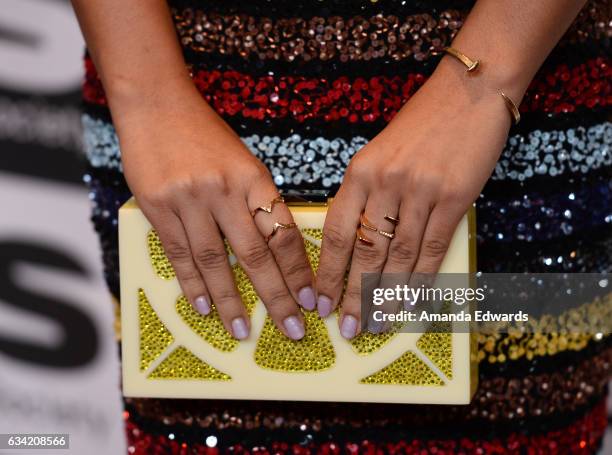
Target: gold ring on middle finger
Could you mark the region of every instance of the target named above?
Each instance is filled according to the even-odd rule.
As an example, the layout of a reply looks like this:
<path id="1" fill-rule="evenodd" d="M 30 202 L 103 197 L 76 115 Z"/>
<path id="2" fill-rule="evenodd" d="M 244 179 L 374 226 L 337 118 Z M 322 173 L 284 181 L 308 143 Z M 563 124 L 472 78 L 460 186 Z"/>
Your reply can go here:
<path id="1" fill-rule="evenodd" d="M 393 239 L 395 234 L 393 232 L 385 231 L 373 225 L 365 215 L 363 212 L 360 217 L 360 227 L 367 230 L 378 233 L 378 234 L 390 239 Z M 358 239 L 365 243 L 373 244 L 373 242 L 366 237 L 359 233 Z M 369 241 L 365 242 L 364 239 Z M 387 219 L 387 217 L 384 218 Z"/>
<path id="2" fill-rule="evenodd" d="M 275 222 L 273 226 L 272 231 L 266 238 L 266 242 L 267 244 L 270 240 L 279 230 L 284 229 L 288 229 L 297 228 L 297 224 L 294 222 L 289 223 L 285 223 Z"/>

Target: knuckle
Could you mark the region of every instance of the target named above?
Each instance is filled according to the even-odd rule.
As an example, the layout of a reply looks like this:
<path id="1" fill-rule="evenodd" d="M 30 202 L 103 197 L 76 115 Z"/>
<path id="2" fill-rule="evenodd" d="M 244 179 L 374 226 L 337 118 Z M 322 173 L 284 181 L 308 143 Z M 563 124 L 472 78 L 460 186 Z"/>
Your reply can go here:
<path id="1" fill-rule="evenodd" d="M 168 258 L 172 261 L 180 262 L 185 261 L 191 258 L 191 252 L 188 245 L 178 241 L 172 240 L 167 242 L 164 248 L 166 254 Z"/>
<path id="2" fill-rule="evenodd" d="M 253 181 L 260 182 L 263 180 L 270 180 L 271 176 L 269 169 L 264 165 L 259 165 L 259 163 L 256 165 L 251 167 L 248 174 Z"/>
<path id="3" fill-rule="evenodd" d="M 285 229 L 279 230 L 276 235 L 272 238 L 270 242 L 270 246 L 279 250 L 284 251 L 287 249 L 297 246 L 302 246 L 303 242 L 301 234 L 299 229 Z"/>
<path id="4" fill-rule="evenodd" d="M 371 167 L 368 165 L 367 160 L 365 160 L 359 155 L 355 155 L 349 164 L 346 171 L 346 175 L 351 179 L 359 181 L 363 181 L 369 177 Z"/>
<path id="5" fill-rule="evenodd" d="M 340 268 L 335 262 L 329 263 L 326 262 L 321 264 L 316 275 L 316 279 L 317 287 L 324 293 L 329 294 L 338 285 L 343 282 L 346 273 L 346 269 Z"/>
<path id="6" fill-rule="evenodd" d="M 139 196 L 139 202 L 144 206 L 148 206 L 158 210 L 168 208 L 171 204 L 171 191 L 165 186 L 158 188 L 155 191 L 147 192 Z"/>
<path id="7" fill-rule="evenodd" d="M 222 170 L 212 169 L 201 176 L 197 185 L 197 193 L 209 194 L 211 192 L 215 194 L 228 195 L 230 191 L 230 185 L 226 175 Z"/>
<path id="8" fill-rule="evenodd" d="M 204 248 L 198 251 L 197 251 L 194 257 L 197 265 L 205 269 L 216 269 L 223 266 L 226 262 L 226 254 L 224 250 L 216 248 Z"/>
<path id="9" fill-rule="evenodd" d="M 272 259 L 271 252 L 266 244 L 259 242 L 249 247 L 244 253 L 243 252 L 244 256 L 240 258 L 241 263 L 243 264 L 246 269 L 250 270 L 259 269 L 269 264 Z"/>
<path id="10" fill-rule="evenodd" d="M 222 308 L 226 307 L 230 304 L 240 299 L 240 296 L 233 287 L 226 289 L 215 289 L 214 302 L 216 306 Z"/>
<path id="11" fill-rule="evenodd" d="M 402 166 L 396 165 L 384 165 L 378 172 L 378 177 L 380 181 L 385 182 L 399 182 L 404 180 L 406 174 Z"/>
<path id="12" fill-rule="evenodd" d="M 289 280 L 306 276 L 310 276 L 311 272 L 311 268 L 305 261 L 300 259 L 301 260 L 294 261 L 284 265 L 282 269 L 283 276 Z"/>
<path id="13" fill-rule="evenodd" d="M 360 302 L 361 300 L 361 290 L 359 286 L 349 286 L 346 290 L 344 296 L 345 300 L 351 301 L 355 301 Z"/>
<path id="14" fill-rule="evenodd" d="M 399 263 L 410 263 L 416 260 L 418 252 L 417 253 L 417 248 L 414 247 L 412 243 L 407 240 L 396 239 L 390 244 L 389 251 L 389 257 L 390 259 Z"/>
<path id="15" fill-rule="evenodd" d="M 443 256 L 446 252 L 448 248 L 448 242 L 446 239 L 438 238 L 433 238 L 424 241 L 422 248 L 423 250 L 423 254 L 427 257 L 436 257 Z"/>
<path id="16" fill-rule="evenodd" d="M 193 286 L 201 284 L 202 282 L 201 276 L 191 267 L 186 270 L 182 271 L 181 272 L 177 271 L 177 276 L 180 282 L 185 285 L 189 286 Z"/>
<path id="17" fill-rule="evenodd" d="M 337 251 L 343 250 L 347 249 L 351 247 L 353 243 L 353 239 L 348 237 L 343 234 L 340 228 L 334 225 L 329 225 L 324 227 L 323 234 L 322 245 L 327 248 Z"/>
<path id="18" fill-rule="evenodd" d="M 426 172 L 411 172 L 410 177 L 408 181 L 409 187 L 424 194 L 437 195 L 445 179 L 441 173 L 436 171 L 430 171 Z"/>
<path id="19" fill-rule="evenodd" d="M 278 309 L 286 306 L 289 301 L 290 297 L 287 291 L 281 288 L 274 288 L 269 291 L 269 293 L 266 297 L 266 305 L 268 309 Z"/>
<path id="20" fill-rule="evenodd" d="M 375 246 L 366 245 L 358 241 L 355 245 L 355 260 L 360 266 L 364 266 L 369 267 L 380 265 L 385 259 L 385 254 L 383 250 L 378 248 Z"/>

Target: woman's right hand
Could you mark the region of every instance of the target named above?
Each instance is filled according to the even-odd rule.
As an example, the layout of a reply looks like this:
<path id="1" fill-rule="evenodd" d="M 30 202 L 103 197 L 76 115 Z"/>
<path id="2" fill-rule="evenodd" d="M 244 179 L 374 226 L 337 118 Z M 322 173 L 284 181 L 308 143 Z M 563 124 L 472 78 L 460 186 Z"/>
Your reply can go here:
<path id="1" fill-rule="evenodd" d="M 157 232 L 185 295 L 200 313 L 209 314 L 213 302 L 226 329 L 238 340 L 249 336 L 250 322 L 234 280 L 222 239 L 227 239 L 240 264 L 248 275 L 276 325 L 288 338 L 299 339 L 304 336 L 304 321 L 296 301 L 308 310 L 314 310 L 313 274 L 307 259 L 301 234 L 297 228 L 280 229 L 265 243 L 276 222 L 285 224 L 294 222 L 285 204 L 275 204 L 271 214 L 260 211 L 252 217 L 252 211 L 261 206 L 268 206 L 278 192 L 267 169 L 246 147 L 235 133 L 208 105 L 194 88 L 186 88 L 184 94 L 176 94 L 166 102 L 148 102 L 146 107 L 123 110 L 114 119 L 119 135 L 125 177 L 142 210 Z"/>

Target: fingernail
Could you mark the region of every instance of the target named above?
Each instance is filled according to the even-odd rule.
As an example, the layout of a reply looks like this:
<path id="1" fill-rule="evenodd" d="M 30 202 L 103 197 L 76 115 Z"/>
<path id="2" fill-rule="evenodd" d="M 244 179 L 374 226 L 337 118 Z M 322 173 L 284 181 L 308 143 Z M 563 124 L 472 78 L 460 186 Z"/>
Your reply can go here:
<path id="1" fill-rule="evenodd" d="M 210 313 L 211 309 L 210 305 L 207 298 L 204 296 L 199 296 L 194 300 L 195 307 L 198 312 L 203 315 L 207 315 Z"/>
<path id="2" fill-rule="evenodd" d="M 321 317 L 326 317 L 331 313 L 332 309 L 332 302 L 330 298 L 326 296 L 322 295 L 321 294 L 318 298 L 317 306 L 318 308 L 318 312 Z"/>
<path id="3" fill-rule="evenodd" d="M 299 291 L 298 296 L 299 302 L 302 307 L 309 311 L 313 311 L 316 305 L 316 300 L 314 292 L 311 287 L 304 287 Z"/>
<path id="4" fill-rule="evenodd" d="M 342 322 L 340 331 L 342 336 L 347 339 L 351 339 L 355 337 L 357 330 L 357 319 L 353 316 L 349 315 L 345 315 Z"/>
<path id="5" fill-rule="evenodd" d="M 290 316 L 285 318 L 283 322 L 284 326 L 289 337 L 294 340 L 299 340 L 303 338 L 305 333 L 304 326 L 302 322 L 295 316 Z"/>
<path id="6" fill-rule="evenodd" d="M 233 318 L 231 325 L 233 334 L 235 338 L 240 340 L 248 338 L 249 332 L 248 327 L 243 317 L 239 317 L 234 319 Z"/>

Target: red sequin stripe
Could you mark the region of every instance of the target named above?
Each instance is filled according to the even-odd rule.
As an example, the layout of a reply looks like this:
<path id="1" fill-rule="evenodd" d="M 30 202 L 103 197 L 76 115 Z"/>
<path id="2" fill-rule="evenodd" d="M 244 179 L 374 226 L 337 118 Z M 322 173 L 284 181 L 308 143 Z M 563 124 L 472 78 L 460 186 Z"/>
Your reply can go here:
<path id="1" fill-rule="evenodd" d="M 353 79 L 343 76 L 333 80 L 325 78 L 308 78 L 296 76 L 267 76 L 255 77 L 234 71 L 199 70 L 194 73 L 194 82 L 208 103 L 220 114 L 229 117 L 240 116 L 259 120 L 289 118 L 299 122 L 314 119 L 329 121 L 347 119 L 351 122 L 372 122 L 382 119 L 388 122 L 402 106 L 426 80 L 426 76 L 416 73 L 401 77 L 376 76 L 367 79 L 358 77 Z M 528 90 L 521 106 L 521 112 L 567 113 L 583 106 L 589 108 L 612 105 L 612 71 L 609 58 L 599 57 L 571 68 L 563 64 L 554 69 L 540 72 Z M 104 93 L 91 61 L 86 60 L 87 73 L 84 89 L 85 102 L 106 105 Z"/>
<path id="2" fill-rule="evenodd" d="M 521 433 L 513 433 L 503 439 L 481 440 L 465 438 L 445 440 L 425 440 L 417 439 L 386 443 L 365 440 L 345 443 L 331 441 L 320 444 L 312 442 L 304 444 L 291 444 L 281 441 L 277 441 L 265 446 L 252 447 L 241 444 L 221 448 L 217 447 L 218 438 L 203 436 L 202 443 L 189 444 L 180 440 L 180 436 L 171 433 L 167 435 L 154 435 L 148 433 L 129 419 L 129 413 L 124 414 L 128 439 L 128 453 L 135 455 L 168 454 L 176 455 L 215 454 L 225 453 L 240 454 L 255 453 L 264 455 L 279 453 L 289 453 L 297 455 L 318 453 L 323 454 L 338 454 L 342 453 L 361 454 L 397 453 L 408 454 L 449 454 L 454 453 L 503 454 L 591 454 L 597 450 L 607 426 L 606 402 L 603 400 L 581 418 L 562 429 L 529 436 Z"/>

